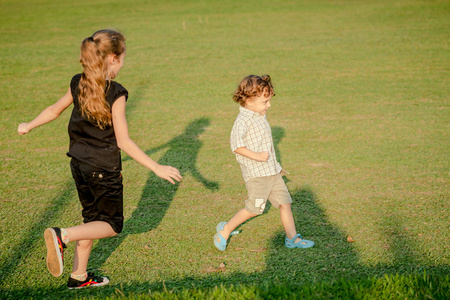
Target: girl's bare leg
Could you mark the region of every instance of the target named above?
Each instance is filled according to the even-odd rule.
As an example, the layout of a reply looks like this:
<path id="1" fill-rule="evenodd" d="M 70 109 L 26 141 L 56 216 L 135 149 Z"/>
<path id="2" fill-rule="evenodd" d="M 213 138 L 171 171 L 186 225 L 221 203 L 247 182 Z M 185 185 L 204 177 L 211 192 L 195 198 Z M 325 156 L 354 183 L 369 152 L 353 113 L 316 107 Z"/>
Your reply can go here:
<path id="1" fill-rule="evenodd" d="M 72 274 L 77 275 L 86 274 L 87 266 L 93 243 L 93 240 L 109 237 L 115 236 L 116 234 L 109 223 L 102 221 L 93 221 L 95 222 L 85 223 L 77 226 L 66 228 L 69 236 L 69 241 L 77 241 L 75 251 Z"/>

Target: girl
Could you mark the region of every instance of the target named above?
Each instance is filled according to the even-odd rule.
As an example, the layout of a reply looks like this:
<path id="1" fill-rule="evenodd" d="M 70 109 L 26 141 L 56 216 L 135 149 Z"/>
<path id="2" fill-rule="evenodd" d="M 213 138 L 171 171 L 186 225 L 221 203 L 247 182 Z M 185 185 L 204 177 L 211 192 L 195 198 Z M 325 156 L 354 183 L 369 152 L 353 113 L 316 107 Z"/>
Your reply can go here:
<path id="1" fill-rule="evenodd" d="M 114 236 L 122 231 L 123 223 L 123 189 L 121 171 L 121 159 L 120 150 L 125 151 L 128 155 L 160 177 L 174 184 L 183 178 L 176 168 L 159 164 L 146 155 L 129 137 L 125 109 L 128 92 L 122 85 L 113 81 L 123 66 L 126 53 L 125 38 L 121 33 L 113 30 L 100 30 L 84 40 L 81 45 L 80 62 L 82 66 L 82 73 L 74 76 L 66 94 L 54 104 L 48 107 L 29 123 L 23 123 L 18 126 L 18 133 L 22 135 L 39 126 L 54 120 L 70 105 L 74 104 L 68 127 L 70 142 L 68 156 L 72 158 L 70 165 L 82 207 L 83 224 L 67 228 L 49 228 L 45 230 L 44 235 L 47 248 L 47 266 L 51 274 L 57 277 L 63 273 L 63 250 L 69 242 L 76 241 L 73 269 L 68 281 L 68 289 L 105 285 L 110 281 L 105 277 L 99 277 L 87 272 L 87 266 L 93 240 Z"/>

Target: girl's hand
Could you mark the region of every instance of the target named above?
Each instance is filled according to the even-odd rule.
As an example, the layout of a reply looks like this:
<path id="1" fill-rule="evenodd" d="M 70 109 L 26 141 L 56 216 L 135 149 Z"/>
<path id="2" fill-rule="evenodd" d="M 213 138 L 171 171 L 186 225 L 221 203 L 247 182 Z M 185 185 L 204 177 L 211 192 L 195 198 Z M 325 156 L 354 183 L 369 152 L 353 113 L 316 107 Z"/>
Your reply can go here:
<path id="1" fill-rule="evenodd" d="M 179 182 L 181 181 L 182 177 L 179 171 L 175 168 L 171 166 L 161 165 L 159 165 L 154 171 L 155 174 L 159 177 L 163 179 L 167 180 L 173 184 L 175 184 L 175 179 L 178 183 Z"/>
<path id="2" fill-rule="evenodd" d="M 269 152 L 265 151 L 257 153 L 256 152 L 257 157 L 256 161 L 262 161 L 264 162 L 268 160 L 269 156 Z"/>
<path id="3" fill-rule="evenodd" d="M 26 134 L 31 131 L 28 128 L 28 123 L 22 123 L 20 124 L 19 124 L 18 128 L 18 132 L 21 136 L 22 135 Z"/>

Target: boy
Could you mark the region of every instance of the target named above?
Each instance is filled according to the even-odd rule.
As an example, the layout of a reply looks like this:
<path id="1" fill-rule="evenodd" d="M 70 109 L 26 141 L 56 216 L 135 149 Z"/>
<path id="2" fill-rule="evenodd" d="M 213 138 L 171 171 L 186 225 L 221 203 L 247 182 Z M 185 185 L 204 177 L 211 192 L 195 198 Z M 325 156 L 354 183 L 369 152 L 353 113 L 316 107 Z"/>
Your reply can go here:
<path id="1" fill-rule="evenodd" d="M 240 112 L 235 121 L 230 138 L 231 148 L 239 162 L 248 193 L 248 198 L 245 202 L 245 208 L 242 209 L 227 222 L 222 222 L 217 225 L 214 240 L 215 247 L 221 251 L 226 250 L 227 240 L 234 229 L 248 219 L 262 214 L 265 208 L 268 199 L 274 207 L 280 209 L 281 221 L 286 233 L 285 246 L 289 248 L 308 248 L 314 246 L 314 242 L 302 239 L 301 235 L 297 234 L 291 208 L 292 199 L 282 177 L 286 173 L 277 161 L 272 138 L 270 126 L 266 118 L 266 113 L 270 106 L 270 101 L 274 93 L 273 86 L 269 75 L 258 76 L 250 75 L 243 79 L 233 96 L 233 100 L 240 104 Z"/>

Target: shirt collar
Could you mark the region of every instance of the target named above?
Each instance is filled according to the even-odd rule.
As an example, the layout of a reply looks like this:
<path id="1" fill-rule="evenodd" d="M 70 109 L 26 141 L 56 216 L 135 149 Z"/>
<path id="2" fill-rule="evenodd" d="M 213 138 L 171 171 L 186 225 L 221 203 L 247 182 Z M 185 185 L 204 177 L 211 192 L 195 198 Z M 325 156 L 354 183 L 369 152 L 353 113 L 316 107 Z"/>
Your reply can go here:
<path id="1" fill-rule="evenodd" d="M 242 113 L 248 115 L 250 117 L 254 117 L 265 118 L 265 115 L 262 115 L 258 113 L 248 109 L 242 106 L 239 106 L 240 113 Z"/>

